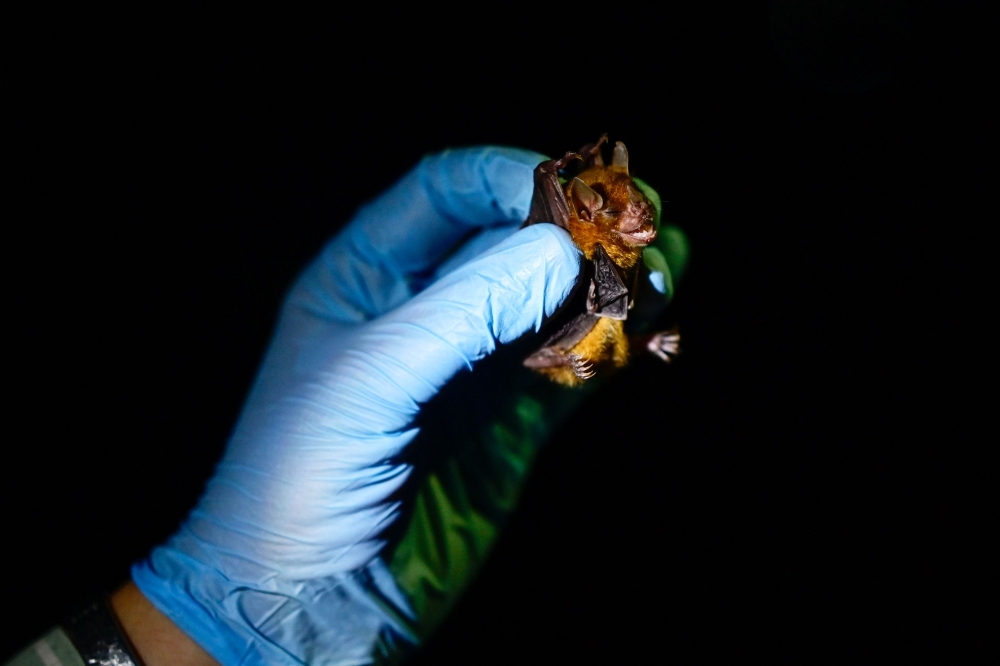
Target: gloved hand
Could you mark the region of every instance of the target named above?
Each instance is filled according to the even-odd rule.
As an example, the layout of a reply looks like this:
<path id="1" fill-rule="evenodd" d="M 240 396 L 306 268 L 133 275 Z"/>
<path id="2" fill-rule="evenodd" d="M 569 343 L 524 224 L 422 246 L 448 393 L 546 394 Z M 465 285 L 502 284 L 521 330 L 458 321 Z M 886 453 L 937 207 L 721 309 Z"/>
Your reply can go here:
<path id="1" fill-rule="evenodd" d="M 571 292 L 579 273 L 579 253 L 565 232 L 550 224 L 516 230 L 529 211 L 533 168 L 545 157 L 517 149 L 486 148 L 446 152 L 424 160 L 392 189 L 364 208 L 295 283 L 284 306 L 273 342 L 225 454 L 198 505 L 177 534 L 133 569 L 133 579 L 146 597 L 222 664 L 366 663 L 426 636 L 481 561 L 504 515 L 511 508 L 535 448 L 555 419 L 577 396 L 513 365 L 517 372 L 478 376 L 483 358 L 541 324 Z M 456 390 L 438 399 L 438 419 L 420 413 L 455 375 L 478 379 L 478 390 Z"/>

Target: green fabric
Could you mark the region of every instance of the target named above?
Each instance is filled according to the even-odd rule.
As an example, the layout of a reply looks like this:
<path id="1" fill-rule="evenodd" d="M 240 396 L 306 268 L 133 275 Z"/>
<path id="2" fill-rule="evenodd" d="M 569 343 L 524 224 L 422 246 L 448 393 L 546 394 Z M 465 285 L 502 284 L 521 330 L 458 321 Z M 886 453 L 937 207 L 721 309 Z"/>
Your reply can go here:
<path id="1" fill-rule="evenodd" d="M 687 238 L 679 226 L 667 225 L 662 227 L 653 245 L 663 254 L 675 284 L 680 280 L 688 265 L 689 249 Z"/>
<path id="2" fill-rule="evenodd" d="M 505 520 L 516 506 L 523 484 L 539 447 L 548 439 L 554 426 L 570 413 L 589 391 L 563 388 L 519 365 L 527 351 L 516 345 L 479 364 L 473 372 L 457 379 L 429 406 L 415 445 L 432 449 L 431 459 L 423 464 L 425 476 L 413 502 L 413 511 L 406 531 L 387 559 L 395 580 L 410 601 L 418 619 L 411 629 L 421 640 L 426 639 L 450 609 L 485 560 Z M 503 379 L 492 372 L 504 356 L 507 363 L 516 363 L 515 370 Z M 481 412 L 491 413 L 482 419 Z"/>
<path id="3" fill-rule="evenodd" d="M 670 268 L 668 262 L 660 249 L 652 245 L 650 245 L 643 250 L 643 261 L 647 269 L 652 273 L 659 273 L 663 276 L 664 284 L 664 290 L 663 295 L 668 302 L 673 297 L 674 291 L 674 285 Z"/>
<path id="4" fill-rule="evenodd" d="M 55 627 L 48 633 L 6 662 L 3 666 L 85 666 L 84 662 L 66 634 L 61 628 Z"/>
<path id="5" fill-rule="evenodd" d="M 676 283 L 680 278 L 687 266 L 688 245 L 686 237 L 678 227 L 672 226 L 663 226 L 659 231 L 657 237 L 652 244 L 646 247 L 643 252 L 643 263 L 651 273 L 657 272 L 663 275 L 664 281 L 664 297 L 667 302 L 673 298 Z"/>
<path id="6" fill-rule="evenodd" d="M 662 219 L 663 215 L 661 198 L 657 192 L 641 179 L 633 177 L 633 182 L 638 188 L 653 204 L 655 210 L 654 223 L 659 232 L 653 243 L 644 250 L 643 255 L 644 264 L 652 272 L 663 273 L 665 290 L 664 297 L 668 301 L 673 297 L 675 286 L 687 266 L 688 248 L 687 240 L 680 228 L 672 225 L 663 226 Z"/>

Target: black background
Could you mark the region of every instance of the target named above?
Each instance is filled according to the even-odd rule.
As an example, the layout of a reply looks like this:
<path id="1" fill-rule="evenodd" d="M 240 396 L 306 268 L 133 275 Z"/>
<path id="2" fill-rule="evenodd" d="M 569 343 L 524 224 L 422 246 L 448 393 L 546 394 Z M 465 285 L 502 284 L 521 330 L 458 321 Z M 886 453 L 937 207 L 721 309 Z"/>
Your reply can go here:
<path id="1" fill-rule="evenodd" d="M 482 575 L 417 661 L 430 664 L 637 660 L 652 650 L 658 660 L 769 657 L 811 662 L 908 653 L 946 658 L 996 642 L 996 603 L 988 585 L 995 438 L 982 429 L 993 383 L 987 316 L 995 307 L 985 281 L 995 254 L 984 233 L 995 222 L 995 119 L 997 14 L 986 3 L 945 11 L 883 0 L 644 10 L 635 7 L 541 17 L 493 7 L 465 20 L 429 11 L 358 18 L 268 17 L 208 24 L 202 17 L 91 16 L 26 22 L 10 66 L 9 106 L 22 113 L 6 127 L 14 176 L 8 180 L 8 346 L 2 564 L 5 620 L 0 655 L 10 654 L 83 600 L 126 579 L 128 565 L 175 530 L 213 469 L 262 354 L 283 292 L 299 270 L 356 209 L 433 150 L 473 144 L 519 145 L 555 156 L 608 132 L 629 145 L 633 171 L 660 190 L 668 219 L 687 230 L 691 264 L 668 317 L 682 326 L 684 354 L 672 368 L 641 363 L 614 379 L 542 453 L 523 500 Z"/>

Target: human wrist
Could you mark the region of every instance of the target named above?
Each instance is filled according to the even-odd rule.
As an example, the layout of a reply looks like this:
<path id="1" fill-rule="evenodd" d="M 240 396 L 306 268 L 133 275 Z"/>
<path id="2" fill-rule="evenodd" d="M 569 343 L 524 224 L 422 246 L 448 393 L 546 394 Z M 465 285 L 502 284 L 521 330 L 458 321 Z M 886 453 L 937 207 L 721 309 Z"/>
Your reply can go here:
<path id="1" fill-rule="evenodd" d="M 212 657 L 148 600 L 133 582 L 129 581 L 111 596 L 110 605 L 133 648 L 144 666 L 162 666 L 180 664 L 187 666 L 218 666 L 217 662 Z"/>

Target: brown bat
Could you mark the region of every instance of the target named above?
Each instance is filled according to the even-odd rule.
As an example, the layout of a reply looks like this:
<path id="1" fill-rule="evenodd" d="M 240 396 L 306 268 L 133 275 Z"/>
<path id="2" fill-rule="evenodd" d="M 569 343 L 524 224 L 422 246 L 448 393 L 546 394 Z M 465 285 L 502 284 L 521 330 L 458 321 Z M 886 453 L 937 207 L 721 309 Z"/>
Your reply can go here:
<path id="1" fill-rule="evenodd" d="M 630 345 L 623 324 L 633 306 L 643 250 L 656 236 L 653 204 L 633 180 L 628 170 L 628 153 L 622 141 L 615 144 L 611 165 L 604 165 L 600 148 L 607 139 L 606 133 L 596 143 L 587 145 L 577 153 L 569 152 L 561 159 L 544 161 L 534 170 L 534 191 L 526 226 L 541 222 L 552 222 L 566 230 L 585 256 L 580 285 L 588 285 L 585 311 L 572 316 L 540 349 L 526 359 L 523 364 L 566 386 L 577 386 L 593 376 L 600 365 L 622 367 L 628 363 Z M 661 333 L 631 338 L 631 344 L 643 347 L 668 363 L 678 351 L 679 335 L 675 328 Z M 562 183 L 558 174 L 576 160 L 582 161 L 580 173 Z"/>

